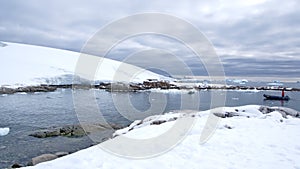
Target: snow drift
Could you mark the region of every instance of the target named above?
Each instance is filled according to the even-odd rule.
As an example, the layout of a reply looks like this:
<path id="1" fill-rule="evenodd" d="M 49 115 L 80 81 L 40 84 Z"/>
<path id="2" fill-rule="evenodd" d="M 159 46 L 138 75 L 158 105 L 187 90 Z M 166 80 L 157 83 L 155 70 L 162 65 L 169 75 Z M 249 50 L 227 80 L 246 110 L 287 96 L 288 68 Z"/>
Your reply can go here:
<path id="1" fill-rule="evenodd" d="M 72 168 L 77 169 L 88 168 L 93 169 L 100 168 L 111 169 L 120 167 L 125 168 L 198 168 L 282 168 L 300 168 L 299 156 L 300 152 L 300 135 L 299 131 L 300 127 L 300 123 L 299 118 L 292 117 L 300 113 L 291 112 L 277 108 L 268 108 L 255 105 L 248 105 L 250 106 L 232 107 L 215 109 L 219 116 L 223 117 L 211 138 L 204 144 L 199 144 L 199 140 L 201 133 L 210 111 L 197 112 L 193 111 L 185 111 L 169 113 L 162 115 L 152 116 L 140 121 L 136 121 L 126 128 L 116 131 L 114 138 L 98 145 L 55 160 L 39 164 L 28 168 L 29 169 L 53 169 L 51 168 L 63 169 Z M 157 156 L 136 160 L 119 157 L 105 151 L 99 147 L 107 142 L 113 141 L 121 137 L 128 137 L 136 139 L 145 139 L 157 136 L 171 128 L 177 120 L 183 118 L 195 118 L 195 122 L 194 126 L 187 134 L 184 140 L 180 142 L 173 148 L 169 151 Z M 284 117 L 281 111 L 287 111 Z"/>

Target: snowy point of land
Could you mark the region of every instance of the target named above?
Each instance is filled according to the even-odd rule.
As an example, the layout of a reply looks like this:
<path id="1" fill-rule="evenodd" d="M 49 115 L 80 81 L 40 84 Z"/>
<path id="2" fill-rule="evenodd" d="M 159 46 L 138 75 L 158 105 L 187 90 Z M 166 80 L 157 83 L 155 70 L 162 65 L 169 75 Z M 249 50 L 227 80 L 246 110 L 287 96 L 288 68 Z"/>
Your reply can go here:
<path id="1" fill-rule="evenodd" d="M 38 46 L 5 42 L 0 42 L 0 54 L 2 59 L 0 63 L 1 69 L 6 71 L 0 71 L 0 87 L 14 87 L 47 84 L 72 84 L 73 77 L 76 67 L 77 61 L 81 54 L 77 52 Z M 93 80 L 106 81 L 113 81 L 114 77 L 116 73 L 125 79 L 129 79 L 133 82 L 142 82 L 147 79 L 164 79 L 165 77 L 157 74 L 135 66 L 106 58 L 102 59 Z M 132 70 L 134 72 L 138 72 L 136 76 L 132 77 L 130 73 L 123 71 L 117 72 L 121 64 L 123 68 Z M 98 56 L 84 55 L 87 57 L 97 60 Z"/>
<path id="2" fill-rule="evenodd" d="M 200 112 L 190 111 L 185 111 L 173 112 L 162 115 L 151 116 L 143 120 L 133 122 L 129 127 L 116 131 L 113 139 L 107 141 L 98 145 L 88 148 L 67 156 L 26 168 L 31 169 L 67 169 L 71 168 L 76 169 L 80 169 L 87 168 L 92 169 L 101 168 L 105 169 L 122 168 L 179 168 L 264 168 L 300 168 L 300 161 L 298 160 L 300 153 L 300 132 L 299 134 L 300 124 L 299 112 L 288 108 L 272 107 L 267 107 L 255 105 L 247 105 L 249 106 L 219 108 L 212 110 L 220 117 L 229 117 L 227 118 L 222 118 L 211 138 L 205 144 L 199 144 L 200 136 L 210 112 L 209 110 Z M 119 137 L 131 137 L 137 139 L 143 139 L 156 136 L 167 130 L 180 118 L 195 118 L 195 123 L 184 139 L 180 142 L 172 149 L 160 155 L 150 158 L 136 160 L 119 157 L 105 151 L 98 146 L 100 146 Z"/>

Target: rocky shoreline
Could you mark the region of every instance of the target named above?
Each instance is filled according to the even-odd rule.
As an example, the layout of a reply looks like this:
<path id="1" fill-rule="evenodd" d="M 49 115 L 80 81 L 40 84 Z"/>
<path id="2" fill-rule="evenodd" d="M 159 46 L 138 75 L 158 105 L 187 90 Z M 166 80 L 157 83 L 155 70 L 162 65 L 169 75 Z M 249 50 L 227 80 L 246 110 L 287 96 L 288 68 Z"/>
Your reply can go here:
<path id="1" fill-rule="evenodd" d="M 115 124 L 104 125 L 102 124 L 71 124 L 73 125 L 55 126 L 51 127 L 34 131 L 30 134 L 28 135 L 37 138 L 48 138 L 61 136 L 64 137 L 74 138 L 83 137 L 88 135 L 94 132 L 108 130 L 112 130 L 112 134 L 114 132 L 113 131 L 121 129 L 128 126 L 123 126 Z M 31 166 L 36 165 L 43 162 L 50 161 L 55 159 L 73 153 L 71 152 L 58 152 L 54 153 L 50 153 L 42 154 L 33 158 L 25 164 L 15 163 L 8 168 L 19 168 L 27 166 Z M 106 138 L 101 141 L 104 141 L 114 136 L 111 135 Z"/>
<path id="2" fill-rule="evenodd" d="M 13 164 L 10 168 L 19 168 L 27 166 L 33 166 L 43 162 L 50 161 L 60 157 L 61 157 L 65 156 L 71 153 L 68 152 L 57 152 L 53 154 L 43 154 L 33 158 L 26 164 L 28 165 L 24 165 L 17 163 Z"/>
<path id="3" fill-rule="evenodd" d="M 47 92 L 53 92 L 60 88 L 77 89 L 101 89 L 106 90 L 112 92 L 130 92 L 141 91 L 151 89 L 159 89 L 166 90 L 170 89 L 185 90 L 192 90 L 190 89 L 199 90 L 261 90 L 271 90 L 280 91 L 284 89 L 287 91 L 295 91 L 299 92 L 300 88 L 286 88 L 282 86 L 264 86 L 256 87 L 252 86 L 218 85 L 191 86 L 181 85 L 180 83 L 175 85 L 165 81 L 145 81 L 142 83 L 123 83 L 119 82 L 113 83 L 100 83 L 96 85 L 82 84 L 72 84 L 52 85 L 48 85 L 44 84 L 36 86 L 29 86 L 14 88 L 4 87 L 0 87 L 0 94 L 11 94 L 24 92 L 23 93 Z"/>
<path id="4" fill-rule="evenodd" d="M 81 89 L 85 90 L 94 89 L 104 90 L 112 92 L 130 92 L 143 91 L 151 89 L 157 89 L 166 90 L 171 89 L 192 91 L 199 90 L 244 90 L 255 91 L 270 90 L 279 91 L 283 89 L 287 91 L 293 91 L 297 92 L 300 91 L 300 88 L 285 88 L 281 86 L 263 86 L 259 87 L 247 86 L 219 85 L 191 86 L 187 86 L 179 83 L 178 85 L 173 84 L 163 81 L 148 81 L 143 83 L 132 83 L 128 84 L 126 83 L 99 83 L 98 85 L 78 84 L 49 85 L 44 84 L 37 86 L 30 86 L 14 88 L 4 87 L 0 87 L 0 95 L 3 94 L 27 93 L 44 92 L 53 92 L 59 89 Z M 41 129 L 33 132 L 28 135 L 37 138 L 60 137 L 81 137 L 91 134 L 84 129 L 88 128 L 92 131 L 109 130 L 116 130 L 121 129 L 129 126 L 122 126 L 111 124 L 107 126 L 100 124 L 87 124 L 84 126 L 77 124 L 73 125 L 57 126 Z M 19 168 L 25 166 L 35 165 L 42 162 L 49 161 L 69 154 L 72 152 L 50 152 L 54 154 L 42 154 L 38 156 L 33 158 L 26 164 L 21 164 L 15 163 L 9 168 Z M 281 113 L 283 117 L 287 117 L 287 115 L 293 116 L 298 118 L 300 117 L 300 113 L 291 110 L 287 108 L 273 108 L 265 106 L 259 110 L 265 114 L 276 110 Z M 232 111 L 234 112 L 228 112 L 221 114 L 214 114 L 217 116 L 223 118 L 238 116 L 238 112 Z M 161 121 L 153 121 L 150 125 L 156 125 L 167 122 L 163 120 Z M 116 136 L 112 135 L 110 138 Z"/>
<path id="5" fill-rule="evenodd" d="M 138 120 L 127 126 L 122 126 L 114 124 L 110 124 L 109 126 L 100 124 L 82 124 L 68 125 L 57 127 L 52 127 L 45 129 L 38 130 L 29 135 L 38 138 L 42 138 L 62 136 L 69 137 L 82 137 L 86 135 L 90 134 L 89 131 L 111 129 L 118 132 L 113 133 L 110 138 L 113 138 L 123 134 L 144 123 L 149 122 L 149 125 L 159 125 L 166 122 L 170 121 L 174 121 L 178 119 L 186 116 L 195 117 L 195 111 L 189 112 L 183 112 L 183 117 L 175 117 L 165 120 L 157 119 L 149 117 L 143 120 Z M 49 153 L 40 155 L 31 159 L 26 165 L 22 165 L 17 163 L 13 164 L 10 168 L 20 168 L 26 166 L 32 166 L 44 162 L 53 160 L 57 158 L 62 157 L 66 155 L 71 154 L 70 152 L 57 152 L 52 154 Z M 289 108 L 283 107 L 278 107 L 260 106 L 258 110 L 263 114 L 268 114 L 275 111 L 279 112 L 283 118 L 287 118 L 287 116 L 298 118 L 300 117 L 300 112 Z M 228 118 L 236 116 L 243 116 L 243 112 L 245 112 L 245 110 L 234 109 L 234 111 L 216 112 L 215 111 L 214 115 L 221 118 Z M 231 126 L 225 126 L 226 128 L 231 129 Z M 89 127 L 88 132 L 85 130 Z"/>
<path id="6" fill-rule="evenodd" d="M 14 88 L 4 87 L 0 87 L 0 94 L 11 94 L 24 92 L 27 93 L 44 92 L 52 92 L 57 90 L 57 87 L 46 85 L 42 85 L 38 86 L 30 86 Z"/>
<path id="7" fill-rule="evenodd" d="M 102 130 L 117 130 L 122 128 L 126 126 L 123 126 L 115 124 L 104 125 L 100 124 L 76 124 L 74 125 L 68 125 L 57 127 L 52 127 L 45 129 L 38 130 L 28 135 L 30 136 L 38 138 L 43 138 L 60 136 L 71 137 L 81 137 L 87 135 L 89 135 L 91 131 L 92 132 Z M 89 129 L 88 130 L 88 131 L 85 130 Z"/>

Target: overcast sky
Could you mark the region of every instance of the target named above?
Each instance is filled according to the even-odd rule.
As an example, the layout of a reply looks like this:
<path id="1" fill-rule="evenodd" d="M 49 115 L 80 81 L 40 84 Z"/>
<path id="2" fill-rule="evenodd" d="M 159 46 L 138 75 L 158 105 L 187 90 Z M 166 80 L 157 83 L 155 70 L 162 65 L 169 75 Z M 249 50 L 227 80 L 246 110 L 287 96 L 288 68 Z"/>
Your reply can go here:
<path id="1" fill-rule="evenodd" d="M 176 16 L 189 22 L 196 26 L 213 44 L 224 65 L 226 75 L 231 76 L 263 76 L 286 77 L 300 77 L 300 14 L 299 10 L 300 0 L 288 0 L 284 1 L 276 0 L 241 0 L 195 1 L 191 0 L 177 1 L 163 1 L 159 0 L 149 1 L 132 0 L 122 1 L 111 0 L 111 1 L 92 0 L 88 1 L 70 0 L 53 0 L 49 1 L 33 0 L 19 1 L 21 0 L 4 0 L 0 2 L 0 41 L 16 42 L 47 46 L 70 50 L 79 51 L 87 41 L 96 32 L 108 24 L 123 17 L 129 16 L 134 14 L 148 12 L 159 12 Z M 190 53 L 184 51 L 184 47 L 175 42 L 169 41 L 162 37 L 152 36 L 143 36 L 129 39 L 118 47 L 111 56 L 115 59 L 119 59 L 131 53 L 136 49 L 147 49 L 155 47 L 158 43 L 177 50 L 177 54 L 185 59 L 189 66 L 192 66 L 197 75 L 205 75 L 203 68 L 194 62 Z M 153 52 L 158 54 L 161 52 Z"/>

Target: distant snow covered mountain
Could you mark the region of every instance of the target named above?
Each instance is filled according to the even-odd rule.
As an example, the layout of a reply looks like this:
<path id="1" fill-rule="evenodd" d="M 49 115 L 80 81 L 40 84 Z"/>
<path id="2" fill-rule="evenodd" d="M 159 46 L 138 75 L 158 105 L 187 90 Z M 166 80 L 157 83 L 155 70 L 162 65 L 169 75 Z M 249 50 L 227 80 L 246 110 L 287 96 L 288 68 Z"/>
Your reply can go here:
<path id="1" fill-rule="evenodd" d="M 74 73 L 80 53 L 64 50 L 45 47 L 5 42 L 0 42 L 0 56 L 1 60 L 0 65 L 0 86 L 20 86 L 44 84 L 61 84 L 72 83 Z M 147 79 L 167 79 L 166 77 L 138 67 L 106 58 L 104 58 L 98 71 L 93 80 L 102 81 L 112 81 L 118 68 L 122 65 L 122 66 L 139 73 L 131 79 L 131 74 L 125 71 L 118 72 L 118 76 L 121 76 L 136 82 L 141 82 Z M 88 57 L 97 57 L 88 55 Z"/>

